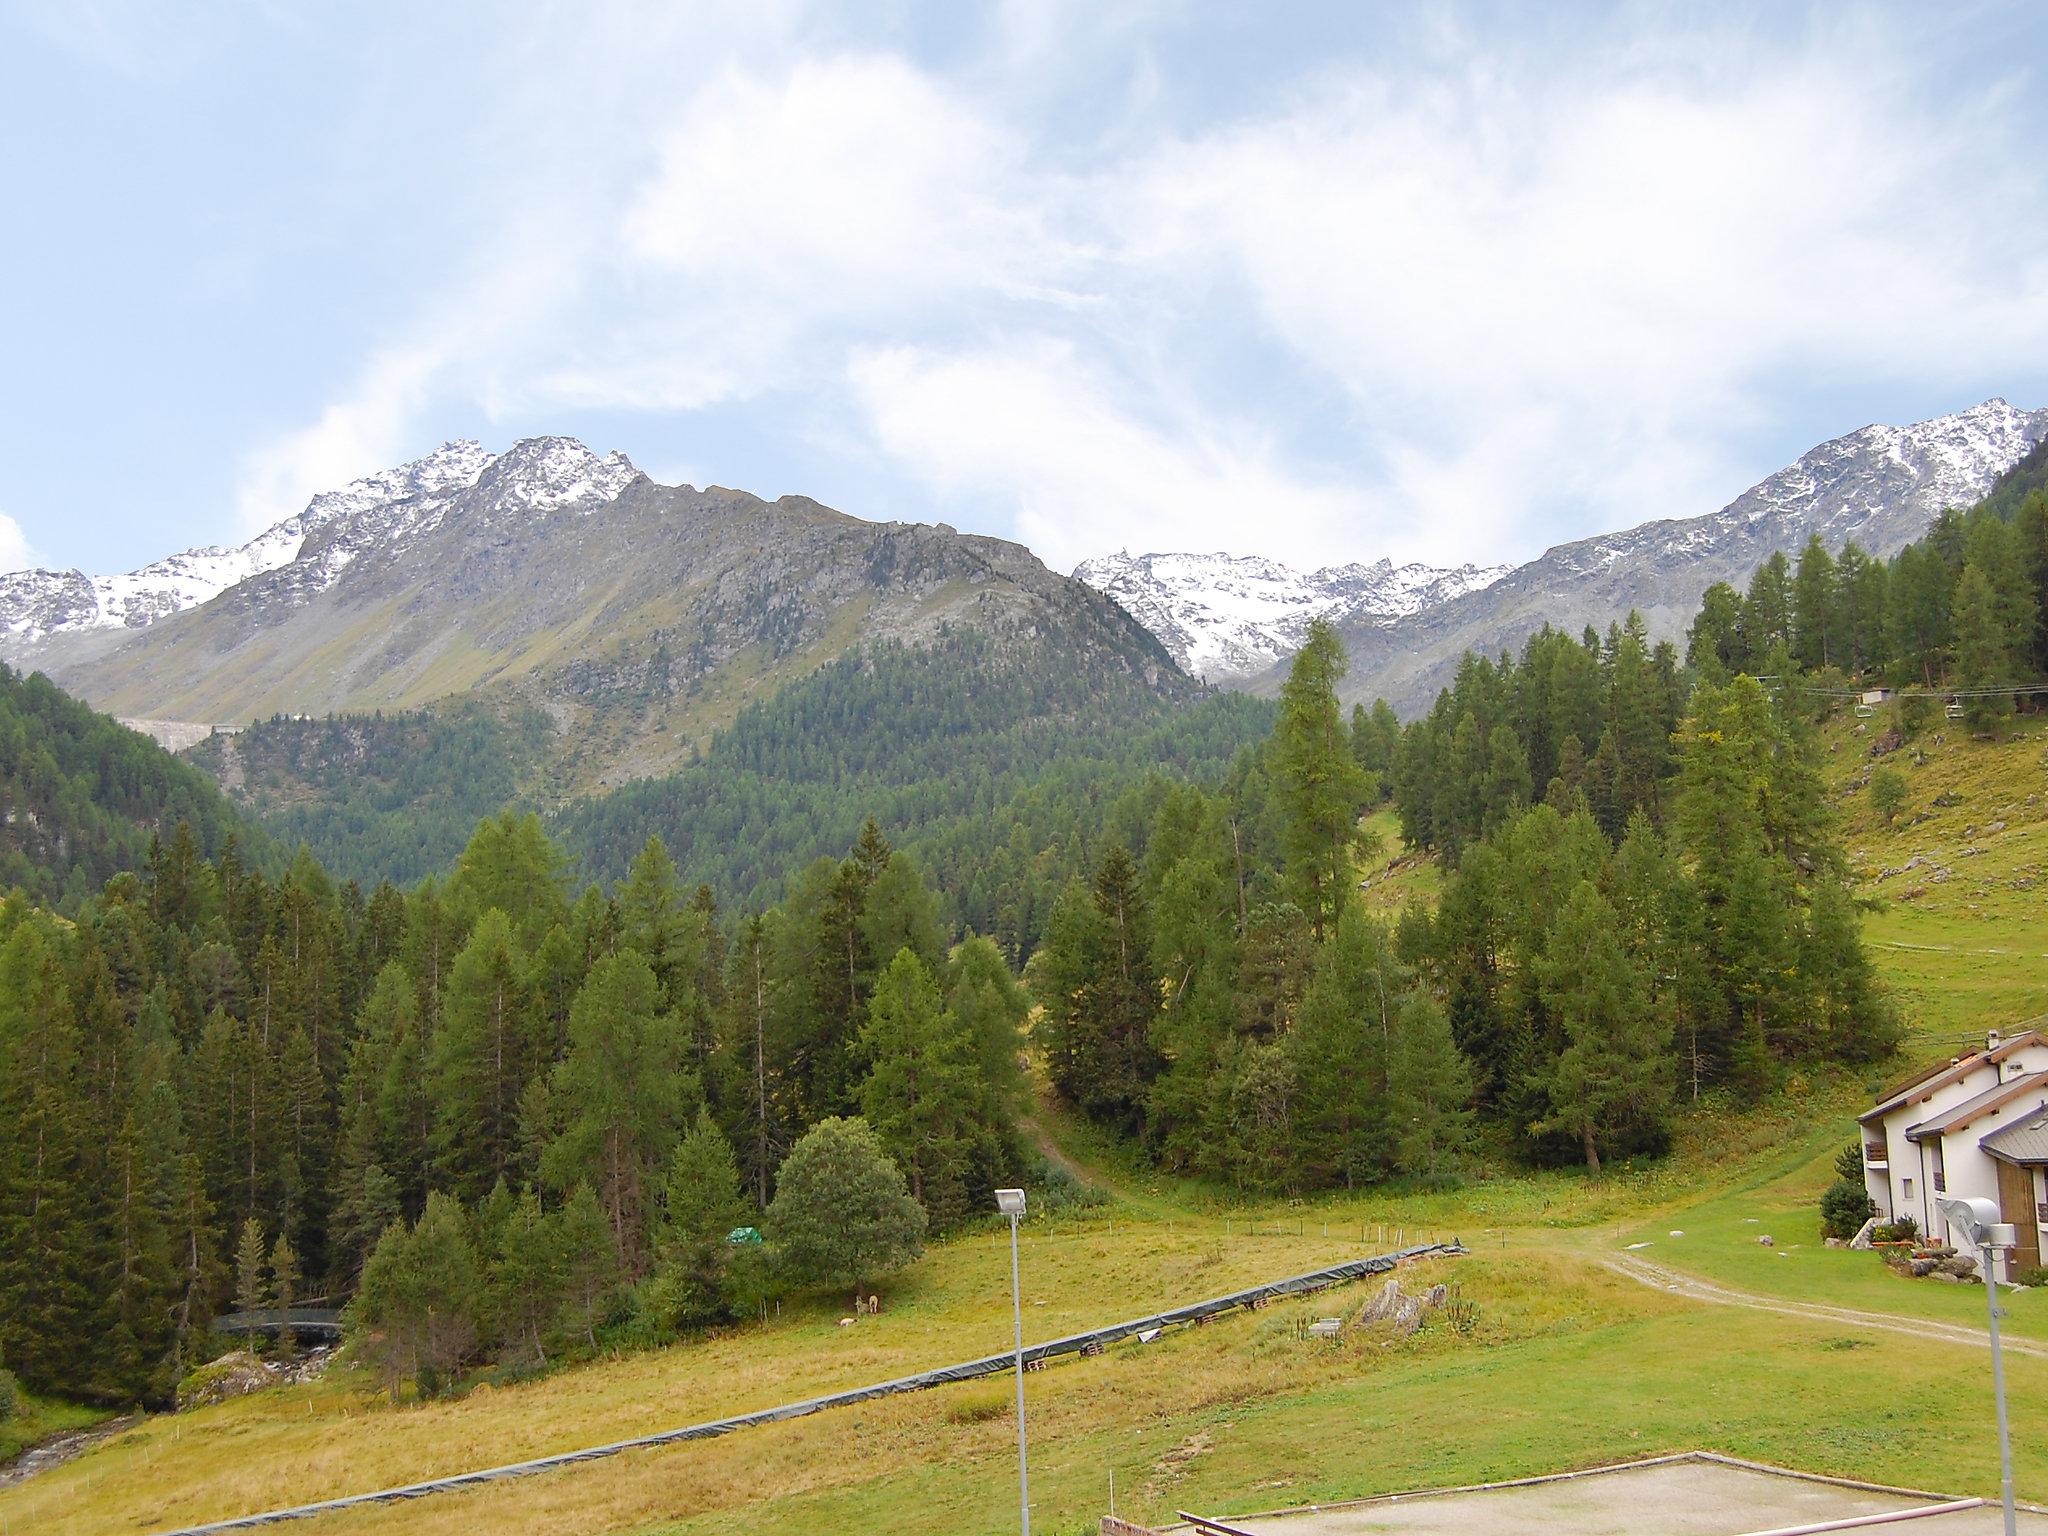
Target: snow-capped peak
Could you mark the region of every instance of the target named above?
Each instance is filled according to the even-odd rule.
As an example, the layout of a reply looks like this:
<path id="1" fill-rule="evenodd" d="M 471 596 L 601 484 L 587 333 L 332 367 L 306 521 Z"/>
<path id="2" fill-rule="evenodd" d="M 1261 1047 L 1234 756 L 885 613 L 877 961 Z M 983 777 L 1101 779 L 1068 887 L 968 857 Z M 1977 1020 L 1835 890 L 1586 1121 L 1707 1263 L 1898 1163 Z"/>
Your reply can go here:
<path id="1" fill-rule="evenodd" d="M 1312 618 L 1327 617 L 1358 622 L 1390 622 L 1487 586 L 1504 574 L 1509 567 L 1435 567 L 1417 563 L 1395 566 L 1388 560 L 1332 566 L 1304 572 L 1265 557 L 1182 553 L 1119 553 L 1081 562 L 1073 576 L 1113 598 L 1162 641 L 1186 670 L 1209 681 L 1241 680 L 1258 675 L 1300 647 Z"/>
<path id="2" fill-rule="evenodd" d="M 253 578 L 293 568 L 290 591 L 299 601 L 324 589 L 365 551 L 438 526 L 452 504 L 470 492 L 485 517 L 545 514 L 572 507 L 587 511 L 614 499 L 639 473 L 620 452 L 599 456 L 571 437 L 541 437 L 522 440 L 499 456 L 472 439 L 450 441 L 426 456 L 315 495 L 302 511 L 275 524 L 241 546 L 193 548 L 126 573 L 94 577 L 78 571 L 31 570 L 0 574 L 0 633 L 28 643 L 70 631 L 141 627 L 208 601 Z"/>

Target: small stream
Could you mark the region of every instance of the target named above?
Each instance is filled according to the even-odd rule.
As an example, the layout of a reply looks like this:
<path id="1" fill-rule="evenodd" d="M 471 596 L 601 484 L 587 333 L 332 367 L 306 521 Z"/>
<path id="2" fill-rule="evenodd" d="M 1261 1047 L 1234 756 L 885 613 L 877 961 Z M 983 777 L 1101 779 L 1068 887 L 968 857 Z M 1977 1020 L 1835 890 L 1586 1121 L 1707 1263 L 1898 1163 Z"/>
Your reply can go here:
<path id="1" fill-rule="evenodd" d="M 0 1490 L 16 1487 L 40 1473 L 70 1461 L 92 1447 L 129 1429 L 138 1421 L 135 1415 L 123 1415 L 83 1429 L 62 1433 L 29 1447 L 13 1460 L 0 1466 Z"/>

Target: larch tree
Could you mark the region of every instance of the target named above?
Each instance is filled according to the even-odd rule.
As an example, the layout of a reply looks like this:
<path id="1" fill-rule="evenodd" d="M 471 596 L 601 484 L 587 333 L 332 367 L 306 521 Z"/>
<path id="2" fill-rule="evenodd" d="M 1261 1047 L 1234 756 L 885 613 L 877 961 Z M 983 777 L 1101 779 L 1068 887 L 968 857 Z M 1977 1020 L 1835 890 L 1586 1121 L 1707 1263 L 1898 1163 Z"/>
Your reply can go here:
<path id="1" fill-rule="evenodd" d="M 674 1142 L 701 1102 L 698 1079 L 686 1064 L 686 1044 L 672 1017 L 659 1013 L 659 989 L 652 968 L 636 950 L 598 959 L 572 1009 L 568 1053 L 552 1075 L 550 1099 L 562 1131 L 542 1156 L 541 1176 L 559 1190 L 589 1182 L 604 1210 L 614 1251 L 630 1275 L 644 1274 L 651 1200 Z"/>
<path id="2" fill-rule="evenodd" d="M 974 1083 L 974 1052 L 955 1016 L 945 1009 L 938 985 L 923 961 L 907 946 L 898 950 L 875 984 L 859 1044 L 870 1065 L 860 1093 L 864 1119 L 907 1176 L 912 1195 L 938 1227 L 959 1219 L 966 1212 L 966 1180 L 980 1106 Z"/>
<path id="3" fill-rule="evenodd" d="M 1580 882 L 1553 927 L 1538 969 L 1545 1005 L 1560 1022 L 1567 1042 L 1549 1072 L 1547 1128 L 1567 1132 L 1579 1140 L 1589 1171 L 1599 1173 L 1601 1141 L 1660 1128 L 1669 1110 L 1674 1066 L 1664 1029 L 1648 1006 L 1645 981 L 1620 941 L 1618 916 L 1591 881 Z"/>
<path id="4" fill-rule="evenodd" d="M 526 985 L 527 968 L 515 942 L 511 920 L 501 909 L 489 908 L 480 916 L 470 937 L 452 963 L 427 1066 L 428 1085 L 434 1106 L 433 1162 L 446 1187 L 466 1198 L 480 1198 L 495 1180 L 517 1171 L 520 1098 L 529 1080 L 542 1066 Z"/>
<path id="5" fill-rule="evenodd" d="M 1316 619 L 1281 691 L 1279 710 L 1269 748 L 1274 786 L 1282 817 L 1282 842 L 1289 883 L 1319 938 L 1335 925 L 1344 892 L 1353 886 L 1352 859 L 1364 836 L 1358 819 L 1369 792 L 1368 777 L 1356 758 L 1336 691 L 1348 666 L 1342 640 L 1328 620 Z"/>
<path id="6" fill-rule="evenodd" d="M 1416 990 L 1403 1001 L 1395 1028 L 1388 1068 L 1387 1119 L 1391 1125 L 1396 1163 L 1404 1172 L 1433 1179 L 1445 1175 L 1469 1150 L 1473 1141 L 1472 1101 L 1476 1085 L 1471 1066 L 1455 1043 L 1445 1010 L 1426 991 Z"/>

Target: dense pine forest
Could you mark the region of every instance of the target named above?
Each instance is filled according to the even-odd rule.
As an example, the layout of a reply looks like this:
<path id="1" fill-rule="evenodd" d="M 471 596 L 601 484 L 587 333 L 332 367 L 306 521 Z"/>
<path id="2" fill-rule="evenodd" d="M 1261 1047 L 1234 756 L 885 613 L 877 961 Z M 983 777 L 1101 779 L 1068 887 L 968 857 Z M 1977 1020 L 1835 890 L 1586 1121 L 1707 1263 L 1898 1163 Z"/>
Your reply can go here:
<path id="1" fill-rule="evenodd" d="M 268 858 L 269 840 L 245 826 L 208 777 L 64 693 L 40 674 L 23 677 L 0 664 L 0 888 L 16 888 L 32 898 L 70 911 L 115 874 L 142 866 L 154 827 L 189 826 L 204 849 L 215 851 L 238 829 L 247 852 Z"/>
<path id="2" fill-rule="evenodd" d="M 1052 891 L 1024 989 L 1003 946 L 958 920 L 921 860 L 867 819 L 838 854 L 804 864 L 770 905 L 726 908 L 649 836 L 616 882 L 578 887 L 539 818 L 511 811 L 481 822 L 443 880 L 338 884 L 306 850 L 272 877 L 226 839 L 214 857 L 184 824 L 63 920 L 22 893 L 0 912 L 0 1346 L 29 1386 L 107 1401 L 162 1401 L 205 1349 L 219 1308 L 343 1296 L 364 1358 L 426 1391 L 485 1361 L 510 1370 L 750 1313 L 782 1286 L 866 1284 L 1022 1176 L 1058 1192 L 1016 1134 L 1025 1022 L 1058 1094 L 1162 1163 L 1246 1186 L 1306 1191 L 1397 1177 L 1440 1181 L 1497 1157 L 1584 1163 L 1658 1149 L 1681 1097 L 1763 1091 L 1785 1063 L 1869 1058 L 1890 1039 L 1820 804 L 1805 720 L 1747 677 L 1684 691 L 1668 650 L 1646 652 L 1632 624 L 1596 645 L 1545 639 L 1533 647 L 1583 700 L 1584 764 L 1620 763 L 1611 792 L 1571 781 L 1521 742 L 1524 668 L 1474 661 L 1432 717 L 1399 733 L 1385 711 L 1340 712 L 1341 645 L 1317 625 L 1256 748 L 1233 752 L 1208 786 L 1154 772 L 1089 803 L 1086 775 L 1039 785 L 1051 834 L 1020 813 L 1008 847 Z M 1390 770 L 1403 821 L 1456 864 L 1438 913 L 1415 909 L 1388 932 L 1357 901 L 1363 821 Z M 907 656 L 864 675 L 907 693 L 874 708 L 920 708 Z M 729 748 L 765 753 L 778 736 L 761 730 Z M 1456 779 L 1477 739 L 1486 773 Z"/>
<path id="3" fill-rule="evenodd" d="M 1601 634 L 1537 633 L 1516 657 L 1469 657 L 1427 716 L 1402 726 L 1385 706 L 1341 712 L 1342 643 L 1315 625 L 1276 705 L 1212 696 L 1172 708 L 989 665 L 964 635 L 927 654 L 885 647 L 851 655 L 745 713 L 690 769 L 545 822 L 510 808 L 481 819 L 436 874 L 416 882 L 341 880 L 306 846 L 288 863 L 236 832 L 233 812 L 195 773 L 32 677 L 1 690 L 14 892 L 0 908 L 0 1353 L 31 1388 L 105 1402 L 161 1402 L 210 1349 L 217 1312 L 317 1296 L 343 1302 L 360 1357 L 426 1395 L 480 1365 L 513 1372 L 751 1314 L 786 1287 L 868 1285 L 1023 1177 L 1048 1201 L 1078 1197 L 1019 1136 L 1027 1042 L 1062 1100 L 1160 1165 L 1248 1189 L 1291 1192 L 1465 1177 L 1508 1160 L 1584 1166 L 1659 1152 L 1683 1104 L 1755 1101 L 1788 1070 L 1883 1057 L 1898 1024 L 1874 980 L 1818 772 L 1819 717 L 1874 680 L 1903 688 L 1885 725 L 1901 739 L 1938 721 L 1994 733 L 2048 673 L 2048 454 L 2034 454 L 1978 509 L 1949 515 L 1888 563 L 1818 545 L 1707 595 L 1682 655 L 1630 617 Z M 342 841 L 405 826 L 421 784 L 453 781 L 496 737 L 404 720 L 442 745 L 403 790 L 404 757 L 315 721 L 327 744 L 275 769 L 306 783 L 354 750 L 374 781 L 306 827 Z M 1441 862 L 1442 897 L 1382 926 L 1357 897 L 1382 804 L 1409 844 Z M 461 800 L 436 800 L 384 854 L 406 869 L 446 839 Z"/>

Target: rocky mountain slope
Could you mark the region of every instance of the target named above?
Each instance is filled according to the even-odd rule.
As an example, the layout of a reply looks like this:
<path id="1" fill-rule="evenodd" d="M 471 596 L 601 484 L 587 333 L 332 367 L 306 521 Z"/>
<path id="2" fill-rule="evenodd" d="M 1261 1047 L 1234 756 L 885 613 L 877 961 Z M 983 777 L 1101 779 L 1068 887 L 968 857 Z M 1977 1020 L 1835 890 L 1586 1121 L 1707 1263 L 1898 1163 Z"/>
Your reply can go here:
<path id="1" fill-rule="evenodd" d="M 1416 563 L 1396 567 L 1386 560 L 1300 572 L 1275 560 L 1225 554 L 1117 554 L 1083 561 L 1073 576 L 1115 599 L 1159 638 L 1185 670 L 1214 684 L 1242 683 L 1261 675 L 1299 648 L 1313 617 L 1366 622 L 1407 617 L 1482 588 L 1508 572 L 1509 566 L 1440 568 Z"/>
<path id="2" fill-rule="evenodd" d="M 251 573 L 194 605 L 189 599 L 234 569 L 197 551 L 185 567 L 205 572 L 153 606 L 92 598 L 65 607 L 53 582 L 36 599 L 2 609 L 10 649 L 97 706 L 126 716 L 237 723 L 261 716 L 408 709 L 467 694 L 546 711 L 562 745 L 563 788 L 596 787 L 672 767 L 745 703 L 869 640 L 925 644 L 954 627 L 994 636 L 1013 665 L 1054 665 L 1179 697 L 1195 687 L 1147 631 L 1085 585 L 1049 571 L 1021 546 L 930 525 L 865 522 L 796 496 L 769 503 L 741 491 L 656 486 L 618 455 L 602 458 L 573 440 L 540 437 L 493 456 L 467 442 L 321 498 L 235 556 Z M 139 573 L 105 584 L 123 595 L 146 588 Z"/>
<path id="3" fill-rule="evenodd" d="M 1816 533 L 1833 549 L 1853 538 L 1868 552 L 1886 557 L 1921 534 L 1941 509 L 1975 504 L 1996 479 L 2048 435 L 2048 410 L 2025 411 L 1994 398 L 1971 409 L 1907 426 L 1872 425 L 1821 445 L 1711 515 L 1645 523 L 1629 530 L 1553 547 L 1535 561 L 1498 573 L 1463 567 L 1439 587 L 1415 586 L 1411 603 L 1395 611 L 1376 611 L 1366 603 L 1333 613 L 1352 657 L 1344 692 L 1354 703 L 1384 696 L 1406 715 L 1425 709 L 1468 649 L 1491 654 L 1514 648 L 1545 622 L 1575 632 L 1587 624 L 1603 627 L 1634 607 L 1657 638 L 1679 638 L 1707 587 L 1720 580 L 1744 585 L 1757 564 L 1779 549 L 1795 553 Z M 1229 585 L 1235 567 L 1262 568 L 1268 563 L 1207 556 L 1157 555 L 1086 562 L 1076 573 L 1105 587 L 1192 668 L 1264 693 L 1276 692 L 1292 648 L 1283 647 L 1263 674 L 1243 681 L 1230 658 L 1258 651 L 1242 637 L 1265 615 L 1256 605 L 1266 592 L 1293 593 L 1281 575 L 1267 589 L 1248 579 Z M 1305 628 L 1313 603 L 1273 597 L 1270 640 L 1283 639 L 1289 624 Z"/>

